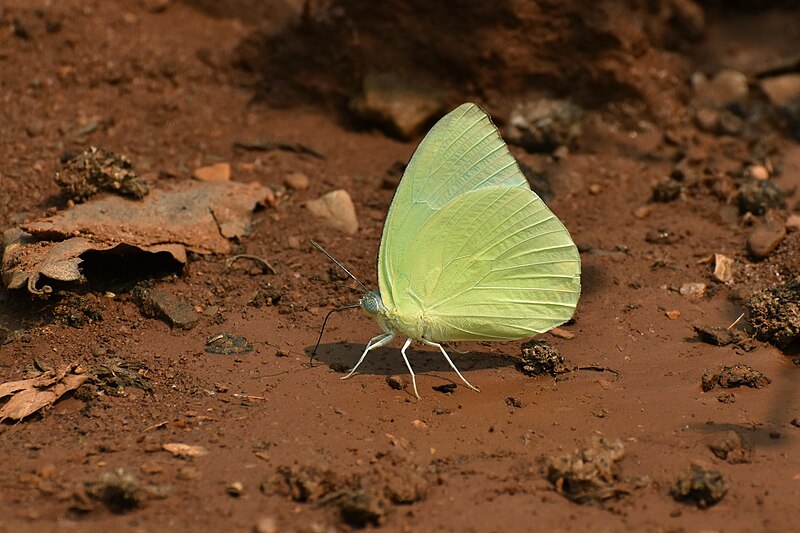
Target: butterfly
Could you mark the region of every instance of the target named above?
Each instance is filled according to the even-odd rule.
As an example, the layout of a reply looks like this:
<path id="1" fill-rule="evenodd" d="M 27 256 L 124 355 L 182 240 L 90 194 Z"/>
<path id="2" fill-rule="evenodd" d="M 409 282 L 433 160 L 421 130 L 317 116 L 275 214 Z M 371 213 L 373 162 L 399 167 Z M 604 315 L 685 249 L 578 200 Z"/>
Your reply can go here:
<path id="1" fill-rule="evenodd" d="M 446 351 L 444 344 L 457 341 L 509 341 L 532 337 L 564 323 L 572 317 L 580 295 L 580 255 L 567 229 L 531 188 L 490 117 L 476 104 L 465 103 L 440 119 L 427 134 L 414 153 L 397 188 L 384 225 L 377 262 L 379 290 L 367 289 L 358 306 L 378 323 L 383 332 L 370 340 L 352 370 L 341 379 L 352 377 L 369 352 L 390 343 L 397 336 L 407 337 L 400 352 L 411 376 L 415 395 L 419 398 L 415 376 L 406 352 L 414 340 L 438 349 L 462 381 L 473 390 L 478 390 L 462 375 Z"/>

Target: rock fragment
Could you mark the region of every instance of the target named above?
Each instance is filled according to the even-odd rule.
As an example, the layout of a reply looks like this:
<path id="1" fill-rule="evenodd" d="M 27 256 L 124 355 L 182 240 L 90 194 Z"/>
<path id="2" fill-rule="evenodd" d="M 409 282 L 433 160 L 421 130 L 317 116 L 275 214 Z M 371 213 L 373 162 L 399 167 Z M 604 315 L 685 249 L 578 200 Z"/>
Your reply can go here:
<path id="1" fill-rule="evenodd" d="M 369 74 L 364 78 L 362 93 L 351 101 L 351 109 L 364 120 L 378 125 L 390 134 L 407 140 L 419 133 L 421 129 L 444 112 L 445 106 L 443 90 L 425 81 L 393 73 L 383 73 L 381 74 Z"/>
<path id="2" fill-rule="evenodd" d="M 221 162 L 212 165 L 198 168 L 193 171 L 192 177 L 196 180 L 206 182 L 229 181 L 231 177 L 231 165 L 227 162 Z"/>
<path id="3" fill-rule="evenodd" d="M 197 323 L 198 315 L 194 308 L 170 293 L 155 289 L 147 288 L 140 285 L 134 289 L 132 296 L 144 315 L 163 320 L 172 327 L 185 330 L 192 329 Z"/>
<path id="4" fill-rule="evenodd" d="M 786 236 L 786 228 L 784 224 L 773 221 L 769 221 L 754 229 L 748 237 L 747 246 L 750 253 L 755 259 L 762 259 L 769 256 L 780 244 Z"/>
<path id="5" fill-rule="evenodd" d="M 347 234 L 354 234 L 358 231 L 359 225 L 354 205 L 350 196 L 345 190 L 339 189 L 328 193 L 317 199 L 310 200 L 305 204 L 308 210 L 314 215 L 322 219 L 330 226 Z"/>
<path id="6" fill-rule="evenodd" d="M 284 178 L 284 182 L 289 189 L 298 190 L 304 190 L 308 189 L 310 185 L 310 181 L 309 177 L 305 174 L 300 172 L 294 172 L 287 174 Z"/>
<path id="7" fill-rule="evenodd" d="M 731 258 L 722 254 L 716 253 L 714 255 L 714 268 L 713 275 L 715 279 L 723 283 L 728 283 L 733 280 L 734 260 Z"/>
<path id="8" fill-rule="evenodd" d="M 784 108 L 800 101 L 800 74 L 794 73 L 765 78 L 759 83 L 762 90 L 767 96 L 772 104 L 778 108 Z"/>

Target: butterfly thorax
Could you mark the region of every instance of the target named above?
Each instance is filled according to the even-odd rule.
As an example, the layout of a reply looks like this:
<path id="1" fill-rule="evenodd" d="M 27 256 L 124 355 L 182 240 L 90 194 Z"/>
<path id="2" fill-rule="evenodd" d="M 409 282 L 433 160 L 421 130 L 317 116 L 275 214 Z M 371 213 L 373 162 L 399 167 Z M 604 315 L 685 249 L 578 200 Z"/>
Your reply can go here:
<path id="1" fill-rule="evenodd" d="M 359 302 L 361 308 L 367 315 L 376 320 L 384 332 L 389 333 L 401 333 L 411 338 L 418 339 L 429 338 L 429 333 L 430 325 L 423 315 L 418 312 L 413 312 L 407 316 L 403 314 L 397 309 L 391 308 L 387 308 L 378 290 L 372 290 L 365 293 Z"/>

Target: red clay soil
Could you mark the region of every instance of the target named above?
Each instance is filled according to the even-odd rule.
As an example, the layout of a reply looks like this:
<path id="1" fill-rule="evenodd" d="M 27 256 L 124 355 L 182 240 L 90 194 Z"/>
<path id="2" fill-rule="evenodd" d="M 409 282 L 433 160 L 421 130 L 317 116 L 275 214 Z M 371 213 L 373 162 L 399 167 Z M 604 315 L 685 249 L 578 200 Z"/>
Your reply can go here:
<path id="1" fill-rule="evenodd" d="M 143 315 L 132 293 L 119 288 L 119 278 L 154 277 L 147 264 L 105 264 L 103 280 L 42 300 L 22 290 L 0 290 L 0 382 L 19 380 L 43 369 L 80 365 L 93 379 L 43 412 L 1 427 L 0 531 L 341 531 L 364 525 L 400 531 L 621 530 L 674 531 L 784 531 L 795 528 L 800 488 L 800 408 L 797 346 L 781 350 L 756 340 L 718 347 L 700 341 L 692 326 L 727 328 L 743 313 L 750 293 L 798 275 L 800 233 L 793 231 L 761 262 L 748 255 L 747 235 L 767 217 L 783 220 L 799 205 L 800 149 L 787 123 L 758 92 L 759 76 L 796 71 L 797 11 L 790 2 L 763 2 L 758 9 L 713 2 L 470 2 L 457 9 L 438 2 L 333 2 L 8 0 L 0 8 L 0 222 L 3 229 L 69 206 L 54 179 L 62 154 L 94 145 L 127 156 L 154 187 L 188 179 L 197 167 L 228 160 L 235 181 L 267 184 L 278 193 L 276 203 L 254 214 L 252 233 L 237 244 L 237 252 L 266 258 L 277 273 L 223 257 L 192 255 L 184 270 L 148 282 L 198 309 L 199 322 L 187 332 Z M 433 80 L 449 90 L 449 105 L 476 100 L 504 126 L 516 101 L 541 96 L 568 97 L 588 110 L 582 137 L 556 157 L 511 147 L 516 158 L 549 180 L 555 194 L 549 203 L 582 249 L 582 294 L 575 320 L 563 327 L 570 335 L 543 335 L 565 358 L 569 373 L 531 377 L 516 369 L 522 343 L 465 343 L 456 362 L 480 394 L 463 386 L 438 354 L 415 344 L 412 357 L 422 399 L 412 397 L 398 345 L 374 351 L 350 381 L 339 381 L 379 327 L 357 310 L 332 316 L 315 361 L 308 361 L 326 311 L 359 299 L 358 286 L 340 275 L 307 241 L 316 238 L 372 287 L 383 218 L 392 199 L 388 169 L 410 157 L 417 142 L 399 142 L 356 120 L 347 109 L 364 73 L 388 70 Z M 695 127 L 690 75 L 699 69 L 711 75 L 725 66 L 746 74 L 752 95 L 737 115 L 744 125 L 734 134 L 710 134 Z M 574 503 L 550 466 L 599 436 L 616 443 L 600 501 Z M 748 165 L 770 163 L 786 206 L 763 214 L 739 215 L 736 206 L 737 179 Z M 707 508 L 673 498 L 676 482 L 694 462 L 721 473 L 728 493 Z M 312 216 L 302 204 L 336 188 L 350 191 L 361 228 L 347 236 Z M 702 390 L 703 373 L 744 364 L 772 380 L 764 387 Z M 689 174 L 672 202 L 651 203 L 654 186 L 669 176 L 681 160 Z M 205 352 L 207 338 L 223 333 L 243 336 L 253 348 L 229 355 Z M 752 450 L 725 461 L 708 448 L 734 430 Z M 259 140 L 308 146 L 325 158 L 285 150 L 247 151 L 233 145 Z M 734 280 L 724 285 L 713 278 L 713 253 L 735 259 Z M 309 189 L 286 189 L 283 179 L 293 171 L 310 177 Z M 205 454 L 187 458 L 168 443 L 201 447 Z M 686 283 L 706 283 L 705 295 L 680 294 Z M 746 317 L 733 328 L 744 339 L 751 335 Z"/>

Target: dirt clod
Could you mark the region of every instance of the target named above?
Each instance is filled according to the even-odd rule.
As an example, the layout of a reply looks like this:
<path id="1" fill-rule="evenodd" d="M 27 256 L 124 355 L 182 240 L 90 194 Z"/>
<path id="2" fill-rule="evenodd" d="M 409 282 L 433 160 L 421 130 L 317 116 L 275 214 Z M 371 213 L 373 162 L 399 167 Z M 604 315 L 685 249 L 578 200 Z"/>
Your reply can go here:
<path id="1" fill-rule="evenodd" d="M 581 121 L 585 112 L 581 107 L 571 102 L 564 100 L 542 98 L 519 103 L 512 112 L 507 135 L 509 141 L 519 145 L 532 152 L 550 152 L 562 145 L 569 145 L 582 134 Z"/>
<path id="2" fill-rule="evenodd" d="M 556 491 L 573 501 L 579 504 L 600 502 L 626 494 L 628 491 L 622 487 L 620 483 L 618 461 L 624 456 L 624 446 L 620 440 L 609 441 L 604 438 L 597 438 L 590 447 L 577 449 L 571 454 L 565 455 L 549 460 L 547 479 L 554 485 Z"/>
<path id="3" fill-rule="evenodd" d="M 136 509 L 152 498 L 163 498 L 170 494 L 171 488 L 167 486 L 143 486 L 136 477 L 120 468 L 103 474 L 97 480 L 85 482 L 87 494 L 93 498 L 102 501 L 113 513 L 124 513 Z"/>
<path id="4" fill-rule="evenodd" d="M 147 367 L 144 363 L 134 360 L 124 360 L 117 358 L 112 358 L 92 367 L 89 372 L 95 385 L 106 394 L 116 396 L 124 396 L 127 388 L 132 387 L 148 392 L 152 392 L 151 380 L 147 376 Z"/>
<path id="5" fill-rule="evenodd" d="M 288 467 L 279 467 L 276 474 L 268 484 L 262 485 L 262 491 L 276 490 L 280 493 L 285 494 L 295 501 L 313 503 L 323 498 L 336 490 L 339 483 L 336 473 L 328 468 L 306 465 L 300 466 L 295 465 Z"/>
<path id="6" fill-rule="evenodd" d="M 515 364 L 518 370 L 530 376 L 536 376 L 545 374 L 553 376 L 564 373 L 569 372 L 569 370 L 565 364 L 565 359 L 558 351 L 545 340 L 533 340 L 522 344 L 522 352 L 521 359 Z"/>
<path id="7" fill-rule="evenodd" d="M 756 329 L 756 337 L 781 349 L 785 349 L 800 339 L 800 280 L 794 279 L 787 282 L 775 285 L 751 295 L 747 305 L 750 323 Z"/>
<path id="8" fill-rule="evenodd" d="M 677 501 L 692 503 L 702 509 L 712 506 L 720 501 L 728 491 L 728 487 L 720 471 L 714 470 L 708 470 L 698 465 L 692 465 L 687 471 L 680 475 L 670 492 Z"/>
<path id="9" fill-rule="evenodd" d="M 769 180 L 764 181 L 760 180 L 750 179 L 741 184 L 739 189 L 738 200 L 739 210 L 742 215 L 749 212 L 755 215 L 764 215 L 769 209 L 782 208 L 785 204 L 785 194 L 776 184 Z"/>
<path id="10" fill-rule="evenodd" d="M 748 443 L 738 432 L 730 430 L 709 444 L 709 448 L 715 456 L 732 464 L 747 463 L 751 463 L 754 450 L 752 444 Z"/>
<path id="11" fill-rule="evenodd" d="M 667 203 L 679 199 L 683 186 L 681 182 L 672 178 L 668 178 L 668 179 L 661 181 L 654 187 L 653 192 L 652 199 L 654 202 Z"/>
<path id="12" fill-rule="evenodd" d="M 372 487 L 358 489 L 346 494 L 340 505 L 341 514 L 344 521 L 353 527 L 362 528 L 368 525 L 378 526 L 383 522 L 389 507 L 389 505 L 384 495 L 377 489 Z"/>
<path id="13" fill-rule="evenodd" d="M 718 372 L 710 370 L 705 371 L 701 379 L 702 387 L 704 391 L 709 391 L 718 385 L 722 388 L 733 388 L 744 386 L 755 388 L 761 388 L 766 386 L 772 381 L 760 372 L 759 372 L 744 364 L 738 364 L 724 367 Z"/>
<path id="14" fill-rule="evenodd" d="M 65 162 L 62 170 L 56 174 L 56 181 L 74 202 L 81 202 L 102 191 L 112 192 L 137 199 L 141 199 L 149 193 L 149 187 L 146 181 L 138 176 L 133 170 L 133 165 L 129 159 L 124 156 L 96 147 L 90 147 L 82 153 L 70 158 Z"/>

